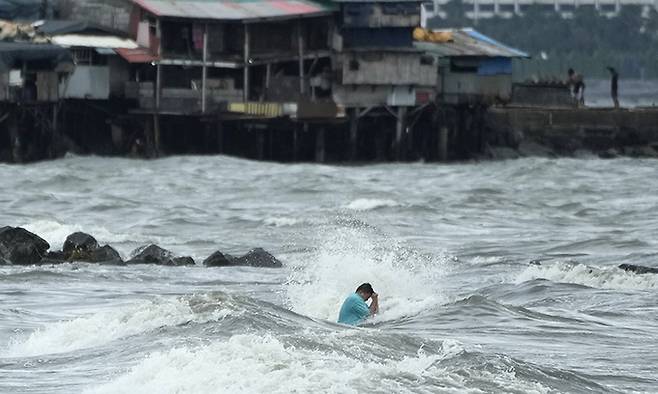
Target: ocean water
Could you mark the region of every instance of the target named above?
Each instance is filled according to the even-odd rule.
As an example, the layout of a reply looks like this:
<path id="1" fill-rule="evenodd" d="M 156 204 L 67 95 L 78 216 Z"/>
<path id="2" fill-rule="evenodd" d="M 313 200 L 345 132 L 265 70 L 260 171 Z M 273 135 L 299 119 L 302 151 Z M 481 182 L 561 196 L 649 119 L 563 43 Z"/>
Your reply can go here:
<path id="1" fill-rule="evenodd" d="M 658 392 L 658 275 L 635 275 L 616 268 L 621 262 L 658 267 L 658 160 L 539 159 L 442 165 L 424 163 L 363 166 L 285 165 L 219 157 L 176 157 L 152 161 L 72 156 L 61 160 L 19 166 L 0 165 L 0 225 L 22 226 L 42 236 L 57 250 L 72 231 L 84 231 L 115 247 L 127 259 L 135 248 L 153 242 L 180 255 L 192 255 L 199 265 L 191 267 L 134 266 L 124 267 L 74 263 L 52 266 L 0 266 L 0 393 L 491 393 Z M 363 281 L 370 281 L 381 296 L 381 313 L 357 329 L 334 323 L 342 300 Z M 284 262 L 284 269 L 201 267 L 200 261 L 217 249 L 239 255 L 254 247 L 264 247 Z"/>

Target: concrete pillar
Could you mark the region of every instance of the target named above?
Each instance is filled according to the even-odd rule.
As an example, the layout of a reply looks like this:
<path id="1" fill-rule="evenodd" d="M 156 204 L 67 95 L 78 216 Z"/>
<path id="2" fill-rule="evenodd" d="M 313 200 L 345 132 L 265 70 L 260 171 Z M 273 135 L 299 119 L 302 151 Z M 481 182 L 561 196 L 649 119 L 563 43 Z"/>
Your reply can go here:
<path id="1" fill-rule="evenodd" d="M 355 108 L 351 111 L 349 127 L 350 133 L 350 160 L 353 161 L 357 160 L 358 156 L 358 124 L 359 108 Z"/>
<path id="2" fill-rule="evenodd" d="M 320 126 L 316 133 L 316 149 L 315 156 L 316 162 L 320 163 L 325 162 L 326 157 L 325 156 L 326 152 L 325 151 L 325 127 Z"/>
<path id="3" fill-rule="evenodd" d="M 438 140 L 439 144 L 438 145 L 439 161 L 443 162 L 447 161 L 448 157 L 448 127 L 442 126 L 439 130 L 439 136 Z"/>

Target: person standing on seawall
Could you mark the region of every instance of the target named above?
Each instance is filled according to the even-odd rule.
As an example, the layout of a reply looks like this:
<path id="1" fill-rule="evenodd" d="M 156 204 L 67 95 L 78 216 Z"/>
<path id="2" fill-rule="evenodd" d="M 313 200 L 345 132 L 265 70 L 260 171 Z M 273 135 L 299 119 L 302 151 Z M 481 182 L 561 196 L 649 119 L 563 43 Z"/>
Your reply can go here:
<path id="1" fill-rule="evenodd" d="M 619 75 L 615 68 L 611 67 L 607 67 L 611 75 L 611 96 L 614 104 L 614 108 L 617 109 L 619 108 L 618 93 L 618 79 Z"/>
<path id="2" fill-rule="evenodd" d="M 583 107 L 585 103 L 584 94 L 585 88 L 584 79 L 582 74 L 575 72 L 572 68 L 568 68 L 568 84 L 571 88 L 572 94 L 577 100 L 579 105 L 583 105 Z"/>
<path id="3" fill-rule="evenodd" d="M 350 325 L 357 325 L 368 317 L 377 314 L 379 309 L 378 299 L 378 295 L 369 283 L 363 283 L 356 289 L 355 293 L 350 294 L 345 300 L 340 310 L 339 314 L 338 323 Z M 366 301 L 371 298 L 373 299 L 369 307 L 366 302 Z"/>

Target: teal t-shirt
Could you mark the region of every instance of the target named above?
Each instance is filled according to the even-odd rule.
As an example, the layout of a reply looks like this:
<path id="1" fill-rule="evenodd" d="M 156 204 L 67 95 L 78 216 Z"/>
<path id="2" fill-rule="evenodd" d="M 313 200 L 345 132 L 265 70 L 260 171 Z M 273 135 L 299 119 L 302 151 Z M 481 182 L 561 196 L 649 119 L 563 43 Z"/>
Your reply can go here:
<path id="1" fill-rule="evenodd" d="M 347 297 L 342 306 L 339 314 L 338 323 L 352 325 L 356 325 L 368 317 L 370 313 L 368 305 L 365 302 L 356 292 Z"/>

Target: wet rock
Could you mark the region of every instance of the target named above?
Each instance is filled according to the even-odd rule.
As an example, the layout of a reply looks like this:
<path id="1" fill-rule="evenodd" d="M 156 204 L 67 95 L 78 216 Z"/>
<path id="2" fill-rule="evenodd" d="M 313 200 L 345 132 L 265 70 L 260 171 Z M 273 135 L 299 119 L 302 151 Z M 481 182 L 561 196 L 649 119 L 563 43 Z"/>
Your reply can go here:
<path id="1" fill-rule="evenodd" d="M 234 259 L 234 265 L 247 266 L 259 267 L 278 268 L 282 267 L 282 263 L 272 255 L 268 252 L 261 248 L 256 248 L 251 250 L 246 254 L 240 257 Z"/>
<path id="2" fill-rule="evenodd" d="M 22 265 L 27 265 L 40 263 L 50 246 L 47 242 L 38 236 L 20 227 L 11 227 L 7 226 L 0 228 L 0 258 L 15 264 Z"/>
<path id="3" fill-rule="evenodd" d="M 602 159 L 613 159 L 618 157 L 618 151 L 612 148 L 598 153 L 598 157 Z"/>
<path id="4" fill-rule="evenodd" d="M 235 265 L 235 258 L 227 254 L 227 256 L 220 251 L 216 251 L 203 261 L 203 265 L 209 267 L 216 267 L 231 266 Z"/>
<path id="5" fill-rule="evenodd" d="M 60 264 L 66 262 L 68 257 L 64 252 L 60 251 L 51 251 L 47 253 L 46 253 L 41 262 L 43 264 Z"/>
<path id="6" fill-rule="evenodd" d="M 120 255 L 115 249 L 108 245 L 105 245 L 96 249 L 91 252 L 89 262 L 93 262 L 97 263 L 117 265 L 125 265 L 125 264 Z"/>
<path id="7" fill-rule="evenodd" d="M 150 264 L 170 266 L 178 266 L 194 264 L 194 260 L 190 257 L 175 257 L 173 253 L 156 245 L 152 244 L 145 247 L 139 248 L 133 252 L 134 257 L 126 262 L 126 264 Z"/>
<path id="8" fill-rule="evenodd" d="M 78 232 L 71 234 L 67 237 L 63 246 L 63 253 L 66 255 L 68 260 L 75 261 L 90 261 L 92 252 L 93 252 L 100 247 L 96 239 L 91 235 L 81 232 Z"/>
<path id="9" fill-rule="evenodd" d="M 193 258 L 188 256 L 183 256 L 185 257 L 177 257 L 171 260 L 174 266 L 178 266 L 195 265 L 195 262 Z"/>
<path id="10" fill-rule="evenodd" d="M 628 272 L 633 272 L 637 274 L 658 274 L 658 268 L 642 266 L 630 264 L 622 264 L 618 266 L 618 267 Z"/>
<path id="11" fill-rule="evenodd" d="M 493 146 L 488 148 L 487 153 L 491 159 L 496 160 L 518 159 L 520 156 L 518 152 L 513 148 L 497 146 Z"/>
<path id="12" fill-rule="evenodd" d="M 536 157 L 553 158 L 557 156 L 555 152 L 551 148 L 532 141 L 522 141 L 518 148 L 518 152 L 521 156 L 530 157 Z"/>

